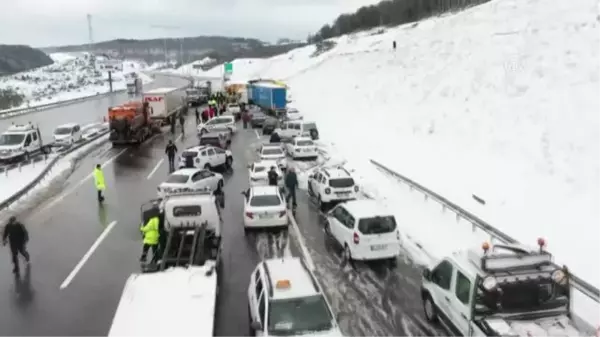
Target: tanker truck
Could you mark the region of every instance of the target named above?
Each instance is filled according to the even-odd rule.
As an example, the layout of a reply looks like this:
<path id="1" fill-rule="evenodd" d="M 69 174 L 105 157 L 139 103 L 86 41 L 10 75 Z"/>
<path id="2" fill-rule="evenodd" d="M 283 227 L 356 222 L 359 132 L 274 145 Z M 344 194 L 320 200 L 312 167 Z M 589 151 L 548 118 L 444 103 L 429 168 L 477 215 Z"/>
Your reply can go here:
<path id="1" fill-rule="evenodd" d="M 115 145 L 136 144 L 140 144 L 154 134 L 160 132 L 160 125 L 152 120 L 149 115 L 149 104 L 146 102 L 131 102 L 118 106 L 109 108 L 108 113 L 108 120 L 110 131 L 109 140 Z"/>

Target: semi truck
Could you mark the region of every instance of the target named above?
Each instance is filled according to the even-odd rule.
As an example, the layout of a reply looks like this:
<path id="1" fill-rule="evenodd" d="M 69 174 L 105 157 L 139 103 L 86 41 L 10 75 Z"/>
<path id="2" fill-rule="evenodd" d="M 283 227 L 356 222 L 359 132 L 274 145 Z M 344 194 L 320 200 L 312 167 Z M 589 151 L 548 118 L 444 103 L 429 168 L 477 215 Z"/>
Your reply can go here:
<path id="1" fill-rule="evenodd" d="M 186 103 L 186 96 L 185 89 L 172 87 L 164 87 L 147 91 L 143 93 L 142 101 L 149 104 L 149 119 L 160 121 L 164 125 L 168 124 L 171 118 L 175 118 Z"/>
<path id="2" fill-rule="evenodd" d="M 119 106 L 108 108 L 108 120 L 110 133 L 109 138 L 113 145 L 140 144 L 155 133 L 160 132 L 160 121 L 152 120 L 149 115 L 149 103 L 145 102 L 133 101 L 135 102 L 129 102 Z"/>
<path id="3" fill-rule="evenodd" d="M 274 112 L 285 110 L 287 101 L 287 91 L 285 86 L 280 85 L 267 82 L 257 82 L 255 83 L 251 83 L 248 87 L 249 100 L 264 109 L 273 111 Z"/>

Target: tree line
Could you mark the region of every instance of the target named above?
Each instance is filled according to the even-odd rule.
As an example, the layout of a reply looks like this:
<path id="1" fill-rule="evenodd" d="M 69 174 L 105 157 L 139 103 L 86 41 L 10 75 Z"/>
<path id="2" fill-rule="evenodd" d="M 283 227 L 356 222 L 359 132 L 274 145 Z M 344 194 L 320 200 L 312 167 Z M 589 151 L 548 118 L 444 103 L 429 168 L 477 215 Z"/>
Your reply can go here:
<path id="1" fill-rule="evenodd" d="M 460 10 L 490 1 L 491 0 L 386 0 L 377 4 L 362 7 L 352 14 L 342 14 L 331 24 L 326 24 L 315 34 L 308 37 L 308 43 L 316 43 L 326 39 L 373 28 L 380 26 L 395 26 L 418 21 L 422 19 L 446 13 Z"/>

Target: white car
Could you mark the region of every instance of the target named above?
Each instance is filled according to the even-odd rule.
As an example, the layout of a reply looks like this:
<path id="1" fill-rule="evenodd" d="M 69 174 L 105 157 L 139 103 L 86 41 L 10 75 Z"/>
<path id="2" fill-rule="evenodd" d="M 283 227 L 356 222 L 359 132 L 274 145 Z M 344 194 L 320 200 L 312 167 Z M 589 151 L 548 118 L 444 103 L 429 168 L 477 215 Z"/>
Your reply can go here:
<path id="1" fill-rule="evenodd" d="M 287 169 L 287 165 L 286 154 L 281 144 L 279 143 L 275 143 L 273 144 L 263 144 L 258 150 L 260 160 L 273 160 L 277 162 L 280 169 L 285 170 Z"/>
<path id="2" fill-rule="evenodd" d="M 241 114 L 241 108 L 239 104 L 235 103 L 231 103 L 227 105 L 226 110 L 228 113 L 235 116 Z"/>
<path id="3" fill-rule="evenodd" d="M 304 119 L 303 118 L 303 116 L 297 109 L 293 108 L 288 108 L 286 111 L 285 115 L 285 119 L 289 121 L 300 120 Z"/>
<path id="4" fill-rule="evenodd" d="M 296 137 L 309 137 L 315 140 L 319 138 L 319 133 L 315 122 L 306 121 L 302 120 L 294 120 L 292 121 L 288 121 L 281 123 L 281 126 L 274 131 L 283 139 L 290 139 Z"/>
<path id="5" fill-rule="evenodd" d="M 343 336 L 332 310 L 321 287 L 320 283 L 301 258 L 295 257 L 286 257 L 262 260 L 251 274 L 248 289 L 248 297 L 250 321 L 250 335 L 263 336 Z"/>
<path id="6" fill-rule="evenodd" d="M 249 173 L 249 186 L 268 185 L 268 173 L 273 166 L 278 174 L 278 185 L 283 187 L 283 174 L 276 161 L 263 160 L 263 161 L 256 162 L 248 165 Z"/>
<path id="7" fill-rule="evenodd" d="M 108 123 L 94 123 L 96 124 L 92 124 L 82 127 L 82 139 L 87 141 L 92 139 L 96 137 L 100 134 L 104 132 L 108 131 Z"/>
<path id="8" fill-rule="evenodd" d="M 400 235 L 395 218 L 375 200 L 354 200 L 339 204 L 330 211 L 326 216 L 325 231 L 343 250 L 344 257 L 349 261 L 354 260 L 379 260 L 388 259 L 395 265 L 396 258 L 400 253 Z"/>
<path id="9" fill-rule="evenodd" d="M 244 198 L 244 229 L 275 227 L 287 227 L 289 223 L 285 198 L 282 194 L 281 189 L 277 186 L 254 186 L 243 192 Z"/>
<path id="10" fill-rule="evenodd" d="M 81 126 L 76 123 L 68 123 L 70 124 L 59 125 L 54 131 L 53 135 L 55 144 L 58 145 L 71 145 L 82 140 L 82 133 Z"/>
<path id="11" fill-rule="evenodd" d="M 204 123 L 199 124 L 197 128 L 198 133 L 202 135 L 202 134 L 215 131 L 223 131 L 225 130 L 231 133 L 236 133 L 237 131 L 236 122 L 234 116 L 222 115 L 224 116 L 218 116 L 211 119 Z"/>
<path id="12" fill-rule="evenodd" d="M 316 145 L 312 139 L 308 137 L 295 137 L 285 144 L 287 152 L 293 159 L 316 159 L 318 156 L 318 150 Z"/>
<path id="13" fill-rule="evenodd" d="M 359 189 L 349 171 L 342 167 L 332 168 L 327 168 L 323 167 L 315 170 L 308 178 L 308 193 L 317 198 L 319 206 L 323 210 L 326 205 L 333 202 L 344 201 L 356 199 Z"/>
<path id="14" fill-rule="evenodd" d="M 212 169 L 218 167 L 223 167 L 227 169 L 231 169 L 233 162 L 233 157 L 231 151 L 212 146 L 196 146 L 184 150 L 179 157 L 179 168 L 199 168 Z"/>
<path id="15" fill-rule="evenodd" d="M 159 197 L 163 197 L 168 194 L 173 193 L 197 190 L 206 188 L 213 191 L 218 187 L 222 187 L 224 183 L 223 177 L 221 174 L 213 172 L 209 170 L 192 168 L 184 168 L 171 173 L 165 182 L 161 183 L 158 187 L 158 193 Z"/>

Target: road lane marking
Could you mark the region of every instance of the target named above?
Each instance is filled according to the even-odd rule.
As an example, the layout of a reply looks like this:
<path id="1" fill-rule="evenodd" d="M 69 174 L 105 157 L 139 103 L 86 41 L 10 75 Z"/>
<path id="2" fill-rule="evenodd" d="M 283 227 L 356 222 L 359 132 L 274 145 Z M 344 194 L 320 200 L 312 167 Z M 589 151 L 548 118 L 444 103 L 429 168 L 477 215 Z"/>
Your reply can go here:
<path id="1" fill-rule="evenodd" d="M 61 201 L 67 196 L 72 193 L 76 190 L 91 178 L 93 177 L 94 173 L 92 172 L 85 177 L 72 187 L 72 188 L 57 196 L 49 203 L 40 210 L 40 212 L 44 212 L 55 205 Z M 110 164 L 127 150 L 127 148 L 125 148 L 102 164 L 100 168 L 104 168 Z"/>
<path id="2" fill-rule="evenodd" d="M 163 158 L 159 160 L 159 161 L 155 166 L 152 171 L 151 171 L 147 177 L 147 180 L 150 180 L 153 175 L 158 169 L 164 161 L 164 158 Z"/>
<path id="3" fill-rule="evenodd" d="M 60 286 L 61 290 L 66 288 L 72 281 L 85 264 L 87 261 L 114 227 L 117 223 L 117 221 L 113 221 L 108 225 L 92 245 L 79 262 L 63 282 Z"/>
<path id="4" fill-rule="evenodd" d="M 180 141 L 183 135 L 183 133 L 179 135 L 175 140 L 175 142 L 176 142 Z"/>
<path id="5" fill-rule="evenodd" d="M 261 139 L 261 137 L 256 129 L 254 131 L 256 135 L 257 139 Z"/>
<path id="6" fill-rule="evenodd" d="M 315 266 L 311 256 L 304 241 L 304 239 L 300 231 L 297 223 L 291 211 L 287 210 L 288 217 L 290 221 L 299 245 L 307 265 L 307 266 L 311 271 L 315 272 Z"/>

